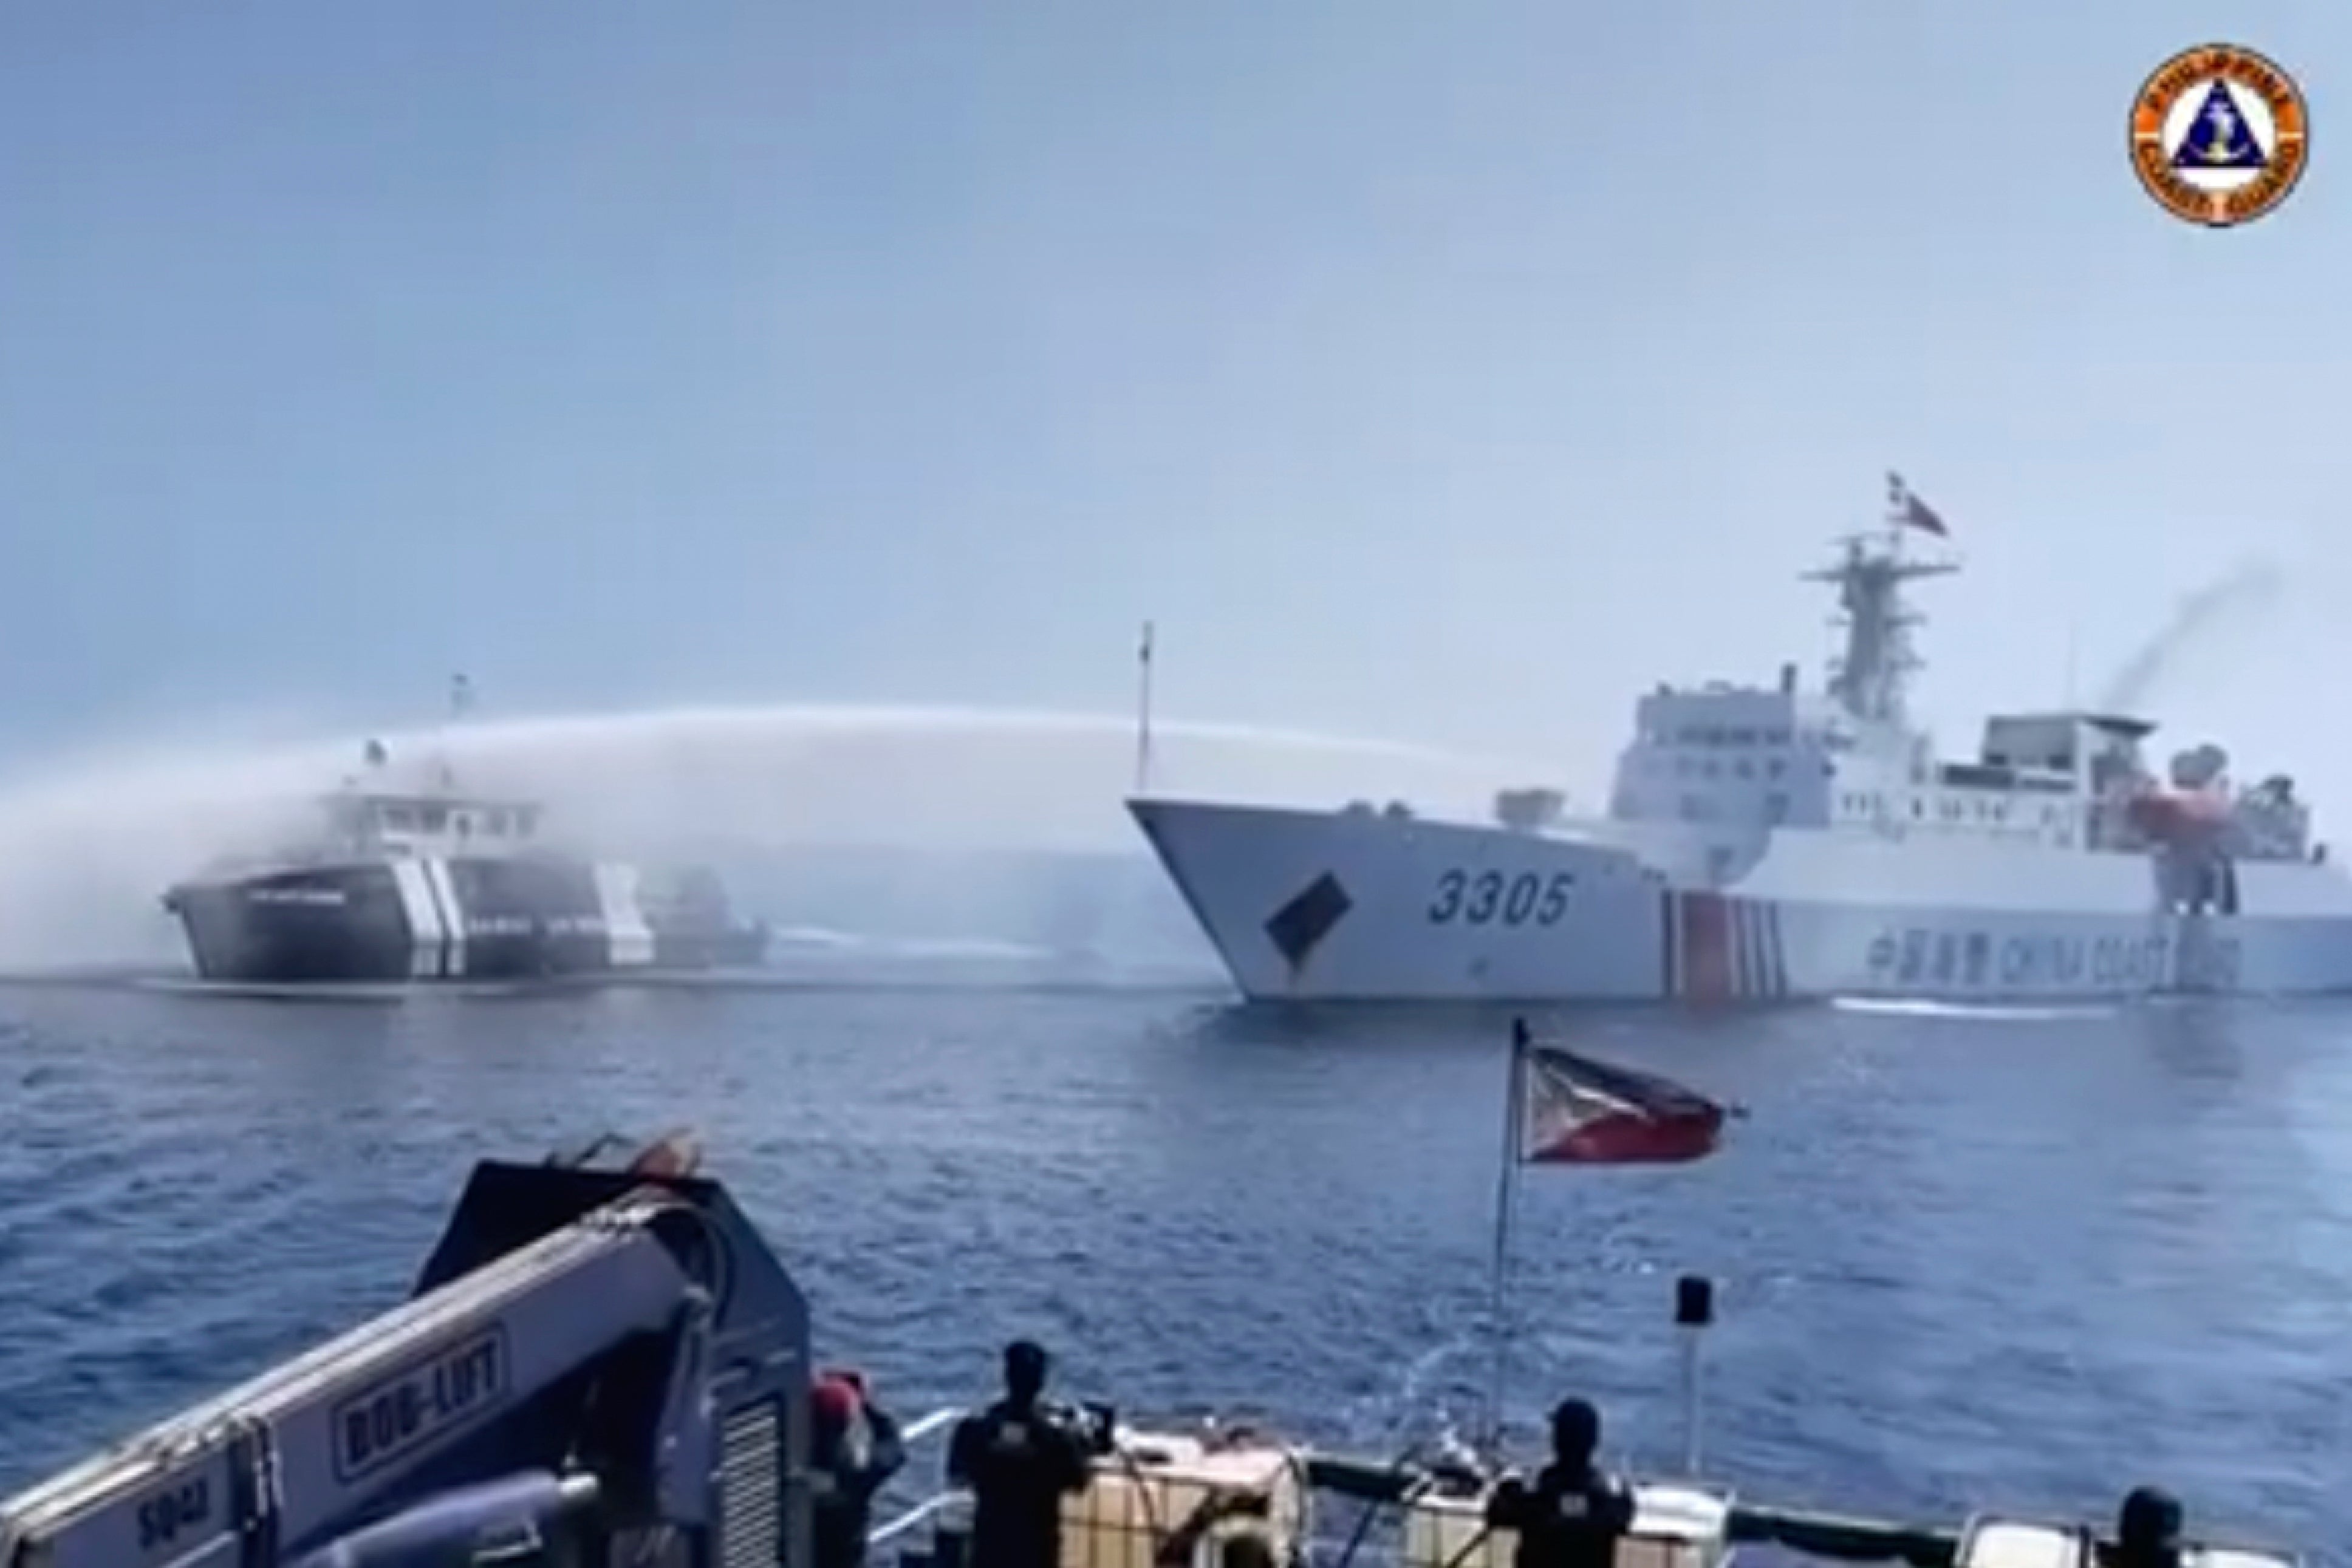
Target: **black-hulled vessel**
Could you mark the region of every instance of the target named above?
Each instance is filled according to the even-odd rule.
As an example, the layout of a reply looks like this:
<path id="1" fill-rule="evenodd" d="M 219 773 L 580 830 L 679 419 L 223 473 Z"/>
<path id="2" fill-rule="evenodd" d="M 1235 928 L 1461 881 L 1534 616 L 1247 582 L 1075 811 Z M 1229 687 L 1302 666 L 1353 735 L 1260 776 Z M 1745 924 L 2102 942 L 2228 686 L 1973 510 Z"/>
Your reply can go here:
<path id="1" fill-rule="evenodd" d="M 385 788 L 383 747 L 369 743 L 367 773 L 317 802 L 325 818 L 320 831 L 292 848 L 263 859 L 222 862 L 165 892 L 163 905 L 183 923 L 197 973 L 207 981 L 267 984 L 516 980 L 740 967 L 761 963 L 770 936 L 765 923 L 737 920 L 716 873 L 699 866 L 663 873 L 556 849 L 541 842 L 541 803 L 460 792 L 445 766 L 430 789 Z"/>

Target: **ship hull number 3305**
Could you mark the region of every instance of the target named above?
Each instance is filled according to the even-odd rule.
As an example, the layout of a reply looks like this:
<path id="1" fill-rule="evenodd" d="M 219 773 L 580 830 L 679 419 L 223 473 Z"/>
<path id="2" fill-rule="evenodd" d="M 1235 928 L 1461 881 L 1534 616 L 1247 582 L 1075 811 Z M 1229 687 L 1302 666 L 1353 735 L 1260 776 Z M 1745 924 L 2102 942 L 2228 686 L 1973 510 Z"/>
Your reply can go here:
<path id="1" fill-rule="evenodd" d="M 1568 910 L 1574 878 L 1568 873 L 1555 873 L 1548 878 L 1529 872 L 1512 875 L 1495 870 L 1474 873 L 1457 867 L 1442 873 L 1425 915 L 1430 925 L 1452 924 L 1550 926 L 1560 920 Z"/>

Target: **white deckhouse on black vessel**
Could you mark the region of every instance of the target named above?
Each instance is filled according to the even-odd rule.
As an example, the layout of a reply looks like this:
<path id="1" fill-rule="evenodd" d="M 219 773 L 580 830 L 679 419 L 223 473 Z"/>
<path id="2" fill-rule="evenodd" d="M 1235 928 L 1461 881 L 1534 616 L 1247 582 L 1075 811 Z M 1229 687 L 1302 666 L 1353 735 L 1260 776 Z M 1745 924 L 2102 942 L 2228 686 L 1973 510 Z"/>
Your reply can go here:
<path id="1" fill-rule="evenodd" d="M 461 792 L 445 765 L 429 783 L 404 788 L 381 782 L 388 758 L 379 743 L 368 743 L 367 775 L 315 802 L 325 818 L 321 832 L 262 860 L 229 860 L 169 889 L 163 903 L 183 923 L 197 973 L 207 981 L 265 984 L 512 980 L 757 965 L 770 936 L 764 924 L 736 921 L 715 873 L 698 866 L 656 876 L 631 863 L 588 859 L 541 842 L 541 804 Z"/>
<path id="2" fill-rule="evenodd" d="M 1255 999 L 1735 999 L 1860 995 L 1968 998 L 2113 996 L 2163 990 L 2308 992 L 2352 989 L 2352 883 L 2311 839 L 2309 811 L 2284 774 L 2234 785 L 2224 751 L 2208 743 L 2177 752 L 2159 779 L 2142 753 L 2155 725 L 2143 717 L 2071 709 L 1993 715 L 1972 758 L 1942 759 L 1904 708 L 1914 656 L 1904 585 L 1958 566 L 1906 553 L 1911 538 L 1944 536 L 1943 523 L 1896 479 L 1885 528 L 1842 539 L 1834 563 L 1808 576 L 1838 589 L 1845 642 L 1824 692 L 1800 690 L 1793 664 L 1770 686 L 1662 687 L 1639 700 L 1604 818 L 1568 819 L 1554 790 L 1505 790 L 1490 823 L 1424 819 L 1398 805 L 1318 811 L 1138 796 L 1130 810 L 1241 990 Z"/>

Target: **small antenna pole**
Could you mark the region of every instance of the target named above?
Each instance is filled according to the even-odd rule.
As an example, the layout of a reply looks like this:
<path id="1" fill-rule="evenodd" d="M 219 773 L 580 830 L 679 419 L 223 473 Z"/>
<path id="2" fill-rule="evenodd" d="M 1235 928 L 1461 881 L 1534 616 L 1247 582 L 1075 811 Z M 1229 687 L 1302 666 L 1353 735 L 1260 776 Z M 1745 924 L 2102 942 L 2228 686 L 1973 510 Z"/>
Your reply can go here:
<path id="1" fill-rule="evenodd" d="M 463 721 L 473 706 L 473 692 L 468 675 L 459 672 L 451 677 L 449 695 L 450 710 L 449 727 L 445 727 L 445 737 L 448 727 L 453 727 Z M 456 789 L 457 782 L 453 768 L 446 752 L 443 751 L 438 759 L 438 771 L 442 789 Z"/>
<path id="2" fill-rule="evenodd" d="M 1151 759 L 1151 721 L 1154 632 L 1153 622 L 1147 620 L 1142 624 L 1139 651 L 1138 720 L 1135 793 L 1140 797 L 1148 791 Z"/>
<path id="3" fill-rule="evenodd" d="M 1523 1136 L 1523 1094 L 1532 1037 L 1524 1018 L 1513 1019 L 1504 1103 L 1505 1113 L 1497 1184 L 1490 1281 L 1492 1357 L 1485 1429 L 1480 1439 L 1486 1459 L 1499 1466 L 1507 1427 L 1505 1409 L 1511 1337 L 1508 1313 L 1510 1269 Z"/>

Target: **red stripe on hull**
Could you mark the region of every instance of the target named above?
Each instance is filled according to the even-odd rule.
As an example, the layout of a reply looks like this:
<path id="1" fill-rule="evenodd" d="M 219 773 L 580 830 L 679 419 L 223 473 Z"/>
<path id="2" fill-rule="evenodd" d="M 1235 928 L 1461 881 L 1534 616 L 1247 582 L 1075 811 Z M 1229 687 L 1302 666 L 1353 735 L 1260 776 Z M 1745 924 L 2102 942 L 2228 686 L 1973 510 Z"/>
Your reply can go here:
<path id="1" fill-rule="evenodd" d="M 1736 980 L 1731 946 L 1731 907 L 1725 896 L 1708 892 L 1690 892 L 1680 894 L 1682 994 L 1688 999 L 1708 1002 L 1728 1001 L 1736 995 Z"/>

